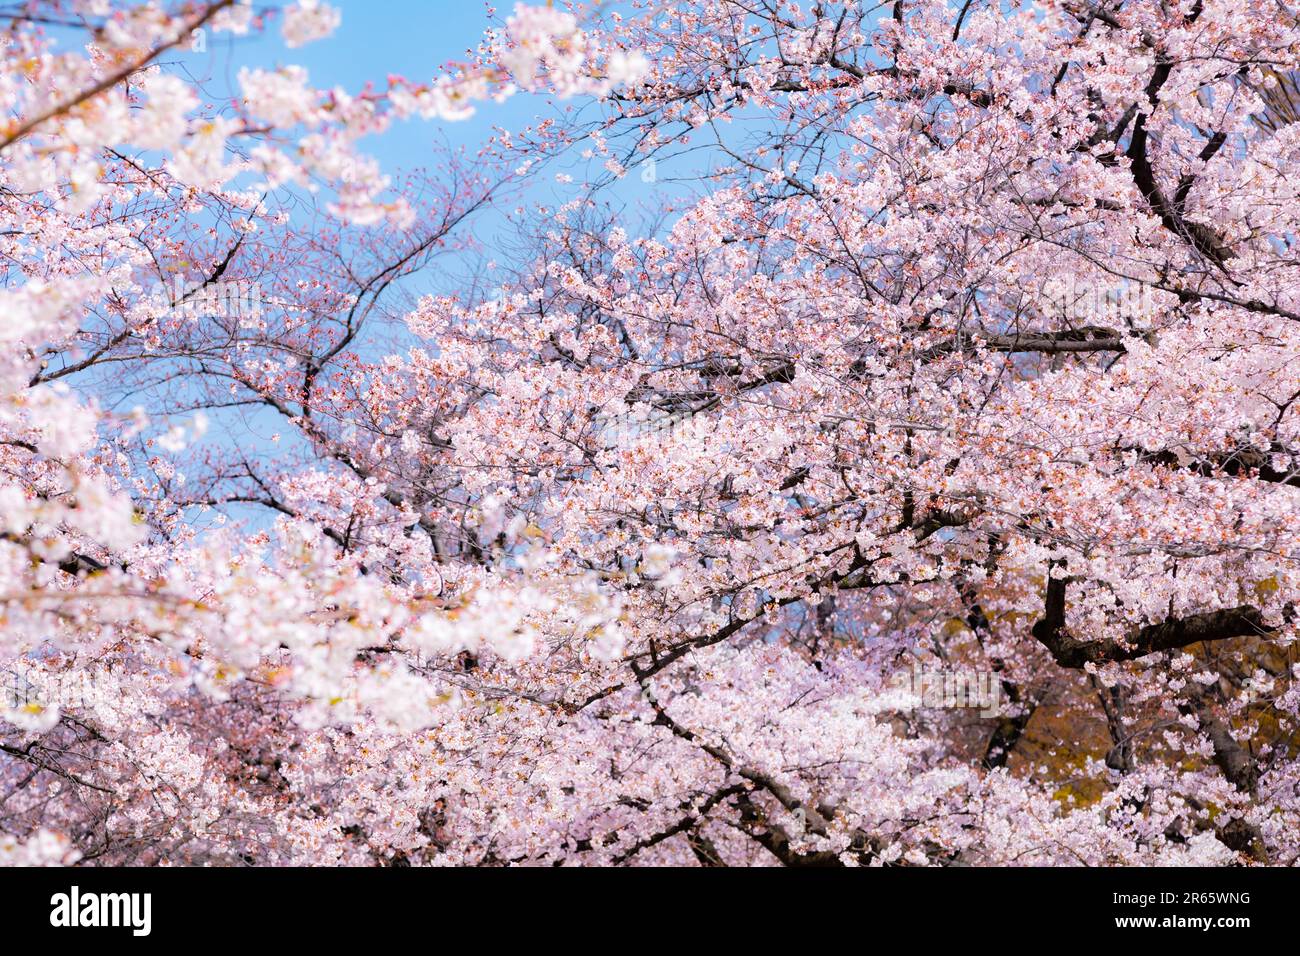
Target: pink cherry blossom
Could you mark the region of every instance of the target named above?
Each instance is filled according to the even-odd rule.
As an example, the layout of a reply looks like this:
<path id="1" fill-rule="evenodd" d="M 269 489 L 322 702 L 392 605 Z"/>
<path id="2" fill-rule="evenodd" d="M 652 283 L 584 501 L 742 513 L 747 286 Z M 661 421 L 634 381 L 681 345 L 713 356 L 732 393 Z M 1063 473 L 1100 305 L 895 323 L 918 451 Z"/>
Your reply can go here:
<path id="1" fill-rule="evenodd" d="M 1036 4 L 756 4 L 520 5 L 493 19 L 467 59 L 419 80 L 391 75 L 359 90 L 317 88 L 302 65 L 231 69 L 233 102 L 218 104 L 167 56 L 196 31 L 261 32 L 264 13 L 232 0 L 174 6 L 77 0 L 59 4 L 79 42 L 59 42 L 35 14 L 13 13 L 0 72 L 0 313 L 0 865 L 1293 865 L 1300 860 L 1300 614 L 1300 267 L 1293 248 L 1300 225 L 1300 21 L 1259 0 Z M 398 121 L 454 122 L 523 90 L 565 101 L 526 129 L 497 129 L 478 154 L 438 153 L 416 173 L 383 165 L 366 147 Z M 348 29 L 332 6 L 301 0 L 282 12 L 288 48 Z M 615 198 L 642 186 L 651 217 Z"/>

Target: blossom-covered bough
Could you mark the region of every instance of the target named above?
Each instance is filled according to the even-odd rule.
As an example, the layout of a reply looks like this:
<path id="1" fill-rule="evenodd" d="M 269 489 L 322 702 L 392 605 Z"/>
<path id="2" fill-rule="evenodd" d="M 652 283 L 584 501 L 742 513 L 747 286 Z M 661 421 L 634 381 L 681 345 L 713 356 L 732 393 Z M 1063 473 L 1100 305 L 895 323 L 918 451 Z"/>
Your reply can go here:
<path id="1" fill-rule="evenodd" d="M 9 669 L 0 762 L 0 855 L 15 862 L 754 865 L 1271 863 L 1300 859 L 1296 532 L 1300 527 L 1300 264 L 1295 254 L 1300 128 L 1290 107 L 1300 46 L 1297 12 L 1253 0 L 1010 4 L 704 1 L 591 11 L 519 6 L 466 62 L 423 84 L 396 78 L 363 94 L 315 90 L 297 67 L 240 73 L 241 102 L 218 110 L 164 61 L 192 30 L 260 30 L 265 12 L 230 2 L 182 7 L 74 3 L 22 6 L 5 33 L 0 246 L 5 253 L 0 648 Z M 474 251 L 460 226 L 553 160 L 581 155 L 599 174 L 527 233 L 533 253 L 487 295 L 473 287 L 420 300 L 395 328 L 400 282 L 448 252 Z M 596 103 L 496 142 L 481 158 L 393 184 L 356 142 L 406 116 L 451 120 L 518 87 Z M 676 163 L 699 178 L 662 229 L 642 231 L 601 204 L 602 177 L 667 178 Z M 257 308 L 196 317 L 180 300 L 234 282 L 258 289 Z M 923 675 L 980 677 L 980 707 L 938 706 L 918 680 Z M 281 17 L 291 46 L 330 32 L 338 15 L 304 0 Z M 84 25 L 86 49 L 55 44 L 49 20 Z"/>

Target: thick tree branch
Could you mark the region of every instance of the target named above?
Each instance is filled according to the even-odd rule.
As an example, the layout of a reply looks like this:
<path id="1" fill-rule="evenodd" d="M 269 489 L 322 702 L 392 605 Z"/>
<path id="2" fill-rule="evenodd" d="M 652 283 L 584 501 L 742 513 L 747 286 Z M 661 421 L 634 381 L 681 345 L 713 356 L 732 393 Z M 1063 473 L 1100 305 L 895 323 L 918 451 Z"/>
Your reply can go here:
<path id="1" fill-rule="evenodd" d="M 1274 628 L 1264 623 L 1262 614 L 1258 608 L 1246 605 L 1174 618 L 1140 628 L 1123 641 L 1083 641 L 1069 633 L 1065 620 L 1065 601 L 1068 579 L 1053 577 L 1047 583 L 1044 615 L 1032 628 L 1032 635 L 1050 651 L 1060 666 L 1076 669 L 1092 664 L 1133 660 L 1160 651 L 1178 649 L 1192 644 L 1249 636 L 1266 636 L 1274 633 Z"/>

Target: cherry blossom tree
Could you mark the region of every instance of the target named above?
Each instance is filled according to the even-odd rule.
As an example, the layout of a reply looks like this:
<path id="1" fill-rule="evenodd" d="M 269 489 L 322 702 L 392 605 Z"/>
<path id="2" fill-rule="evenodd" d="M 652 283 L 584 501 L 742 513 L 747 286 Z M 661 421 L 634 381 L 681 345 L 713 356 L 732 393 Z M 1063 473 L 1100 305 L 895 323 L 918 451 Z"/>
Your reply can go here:
<path id="1" fill-rule="evenodd" d="M 242 70 L 238 104 L 214 108 L 164 60 L 194 30 L 265 30 L 273 14 L 231 2 L 202 5 L 25 4 L 7 13 L 0 241 L 5 255 L 0 646 L 15 681 L 0 739 L 0 860 L 12 862 L 500 865 L 1291 864 L 1300 859 L 1300 661 L 1296 660 L 1300 305 L 1296 11 L 1254 0 L 988 3 L 700 0 L 599 10 L 521 5 L 489 29 L 473 57 L 422 83 L 395 77 L 362 94 L 314 90 L 302 69 Z M 519 89 L 563 97 L 560 118 L 498 135 L 480 156 L 394 182 L 357 145 L 405 117 L 450 121 Z M 462 225 L 563 161 L 590 170 L 571 201 L 518 222 L 524 255 L 483 269 L 488 280 L 407 303 L 402 282 L 442 256 L 478 254 Z M 655 228 L 613 212 L 602 198 L 620 177 L 656 182 L 678 168 L 695 179 Z M 303 0 L 277 16 L 289 47 L 339 28 L 336 10 Z M 212 317 L 211 295 L 233 284 L 256 299 Z"/>

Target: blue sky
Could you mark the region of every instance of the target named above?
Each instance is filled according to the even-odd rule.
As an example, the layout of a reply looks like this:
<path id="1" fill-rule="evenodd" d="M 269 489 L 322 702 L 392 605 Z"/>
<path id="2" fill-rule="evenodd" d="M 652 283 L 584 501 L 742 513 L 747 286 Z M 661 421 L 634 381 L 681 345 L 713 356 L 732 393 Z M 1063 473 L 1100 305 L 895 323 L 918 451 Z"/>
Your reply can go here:
<path id="1" fill-rule="evenodd" d="M 383 86 L 388 74 L 401 74 L 413 80 L 433 79 L 448 62 L 464 60 L 491 24 L 485 4 L 470 0 L 332 0 L 342 12 L 342 26 L 330 37 L 293 50 L 284 46 L 276 20 L 262 34 L 248 37 L 209 36 L 206 53 L 187 53 L 177 62 L 198 77 L 210 78 L 213 92 L 232 88 L 239 67 L 295 63 L 308 69 L 313 85 L 360 91 L 368 81 Z M 399 166 L 417 165 L 428 156 L 438 137 L 444 135 L 453 145 L 476 146 L 490 134 L 492 125 L 520 126 L 549 108 L 545 97 L 519 96 L 504 104 L 489 105 L 471 120 L 454 123 L 409 122 L 366 144 L 375 156 Z"/>
<path id="2" fill-rule="evenodd" d="M 312 85 L 325 89 L 337 85 L 355 93 L 369 83 L 382 87 L 391 73 L 416 81 L 432 80 L 452 63 L 465 61 L 493 22 L 487 5 L 477 0 L 331 0 L 342 13 L 342 25 L 332 36 L 296 49 L 286 48 L 280 35 L 278 19 L 270 22 L 263 34 L 237 37 L 227 34 L 209 35 L 205 52 L 184 51 L 176 55 L 171 65 L 201 82 L 214 100 L 237 95 L 237 72 L 244 66 L 272 67 L 290 62 L 307 68 Z M 502 103 L 483 102 L 472 119 L 455 122 L 411 120 L 397 124 L 382 135 L 363 140 L 363 149 L 380 160 L 389 175 L 435 161 L 443 143 L 473 153 L 501 126 L 517 132 L 541 118 L 577 109 L 590 118 L 600 106 L 579 99 L 561 100 L 544 95 L 519 93 Z M 573 166 L 578 157 L 570 156 L 565 164 L 548 166 L 545 175 L 536 177 L 527 198 L 552 205 L 575 196 L 588 176 Z M 617 203 L 641 204 L 656 198 L 657 191 L 642 188 L 639 175 L 628 175 L 607 198 Z M 512 0 L 497 4 L 497 25 L 513 10 Z M 558 171 L 572 174 L 575 182 L 565 189 L 553 177 Z"/>
<path id="3" fill-rule="evenodd" d="M 415 81 L 433 80 L 452 62 L 464 62 L 492 23 L 485 5 L 474 0 L 330 0 L 342 13 L 342 26 L 330 37 L 294 50 L 284 46 L 277 20 L 272 20 L 263 33 L 244 37 L 207 33 L 204 50 L 180 49 L 168 58 L 168 67 L 196 81 L 216 105 L 238 95 L 237 74 L 242 67 L 271 67 L 291 63 L 307 68 L 312 86 L 360 92 L 368 82 L 382 88 L 393 73 Z M 558 101 L 543 95 L 518 94 L 503 103 L 484 103 L 470 120 L 455 122 L 409 120 L 361 143 L 362 150 L 379 159 L 385 171 L 397 182 L 402 171 L 438 162 L 447 145 L 473 156 L 498 126 L 516 131 L 569 106 L 600 109 L 590 102 Z M 579 194 L 583 178 L 575 169 L 571 186 L 556 182 L 555 173 L 565 170 L 573 157 L 538 174 L 525 188 L 521 202 L 553 206 Z M 450 291 L 470 262 L 441 260 L 435 268 L 404 282 L 407 292 Z M 238 442 L 250 451 L 274 431 L 282 432 L 291 444 L 299 444 L 289 428 L 270 414 L 243 417 Z M 479 216 L 471 226 L 490 258 L 508 233 L 500 215 Z M 623 187 L 602 197 L 618 203 L 652 198 L 638 176 L 631 175 Z M 274 517 L 258 510 L 235 506 L 223 511 L 260 526 Z M 216 422 L 206 441 L 222 444 L 232 440 Z M 500 4 L 501 17 L 509 14 L 513 0 Z M 274 456 L 275 450 L 268 445 L 260 450 Z"/>
<path id="4" fill-rule="evenodd" d="M 307 68 L 312 86 L 360 91 L 370 82 L 382 88 L 393 73 L 418 82 L 437 78 L 451 64 L 466 61 L 489 27 L 500 25 L 513 9 L 514 0 L 499 2 L 494 24 L 488 5 L 477 0 L 330 0 L 342 12 L 342 24 L 331 37 L 292 50 L 284 45 L 278 18 L 271 18 L 263 32 L 243 37 L 208 32 L 204 51 L 180 50 L 170 57 L 168 66 L 197 82 L 215 104 L 238 96 L 237 74 L 242 67 L 271 67 L 291 63 Z M 447 146 L 473 156 L 500 126 L 518 132 L 544 117 L 579 110 L 584 118 L 595 118 L 603 107 L 587 98 L 563 100 L 540 94 L 518 93 L 503 103 L 483 102 L 471 119 L 456 122 L 411 120 L 397 123 L 383 134 L 362 140 L 361 149 L 379 160 L 387 174 L 399 182 L 401 172 L 437 163 Z M 609 179 L 600 159 L 584 162 L 575 150 L 552 162 L 528 180 L 523 191 L 513 197 L 508 205 L 555 207 L 580 195 L 587 181 Z M 681 187 L 665 180 L 677 164 L 660 161 L 658 183 L 647 186 L 638 169 L 600 192 L 599 200 L 619 211 L 630 233 L 637 234 L 663 200 L 682 196 Z M 469 227 L 487 251 L 483 258 L 490 261 L 493 248 L 514 249 L 514 231 L 501 213 L 479 214 Z M 431 274 L 404 283 L 408 292 L 451 292 Z M 557 173 L 569 173 L 573 183 L 558 183 Z M 683 161 L 683 172 L 693 164 Z"/>
<path id="5" fill-rule="evenodd" d="M 298 64 L 308 69 L 312 86 L 360 91 L 369 83 L 384 87 L 391 73 L 416 81 L 436 79 L 449 63 L 465 61 L 491 23 L 485 4 L 467 0 L 331 0 L 342 12 L 342 24 L 333 36 L 297 49 L 286 48 L 276 19 L 261 33 L 243 37 L 207 32 L 203 49 L 178 48 L 168 55 L 165 66 L 196 82 L 211 103 L 218 106 L 238 96 L 237 78 L 240 68 Z M 601 104 L 579 100 L 559 101 L 544 95 L 519 94 L 503 103 L 483 103 L 472 119 L 456 122 L 410 120 L 361 143 L 362 150 L 376 157 L 396 182 L 404 171 L 438 162 L 446 144 L 474 155 L 498 126 L 517 131 L 556 111 L 579 108 L 587 118 L 598 116 Z M 290 446 L 302 446 L 285 423 L 272 414 L 237 411 L 232 432 L 228 433 L 218 413 L 204 442 L 240 447 L 249 455 L 274 457 Z M 592 177 L 584 173 L 588 163 L 575 154 L 562 157 L 529 180 L 521 196 L 509 204 L 554 206 L 580 195 Z M 635 170 L 612 188 L 601 189 L 596 198 L 620 211 L 629 232 L 636 235 L 647 211 L 670 197 L 680 198 L 682 189 L 663 178 L 648 186 Z M 462 291 L 463 277 L 474 265 L 468 256 L 445 259 L 402 285 L 406 293 Z M 478 217 L 470 226 L 484 250 L 483 259 L 509 259 L 513 232 L 500 213 Z M 113 398 L 126 409 L 138 401 L 150 405 L 159 429 L 189 420 L 189 412 L 157 405 L 145 396 L 130 391 Z M 257 509 L 230 505 L 225 513 L 258 526 L 274 517 Z M 695 159 L 660 163 L 660 169 L 690 172 Z M 366 340 L 354 344 L 362 352 L 401 346 L 393 347 Z M 113 384 L 91 376 L 84 384 L 91 390 Z M 273 446 L 267 441 L 273 432 L 284 433 L 286 444 Z M 556 182 L 558 172 L 570 173 L 573 183 Z M 500 16 L 508 15 L 514 0 L 504 0 Z M 600 158 L 591 165 L 603 175 Z M 167 393 L 173 401 L 185 391 Z"/>

